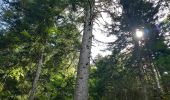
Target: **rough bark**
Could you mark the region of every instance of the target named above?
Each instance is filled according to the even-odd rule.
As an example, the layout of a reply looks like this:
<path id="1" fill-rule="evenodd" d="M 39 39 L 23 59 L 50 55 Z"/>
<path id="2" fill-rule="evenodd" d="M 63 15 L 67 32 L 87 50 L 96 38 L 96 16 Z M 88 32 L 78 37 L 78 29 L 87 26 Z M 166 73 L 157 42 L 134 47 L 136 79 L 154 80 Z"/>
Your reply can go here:
<path id="1" fill-rule="evenodd" d="M 153 59 L 152 54 L 153 56 L 153 50 L 154 52 L 152 45 L 154 45 L 154 41 L 150 41 L 152 40 L 148 41 L 148 44 L 146 45 L 148 49 L 147 54 L 148 55 L 147 60 L 150 66 L 150 68 L 153 74 L 153 76 L 152 76 L 154 80 L 154 82 L 156 86 L 155 85 L 156 89 L 156 98 L 154 99 L 159 100 L 163 99 L 162 98 L 163 90 L 161 85 L 158 71 L 154 65 L 153 63 Z"/>
<path id="2" fill-rule="evenodd" d="M 80 52 L 79 62 L 77 70 L 77 71 L 76 88 L 75 89 L 74 100 L 87 100 L 88 98 L 88 82 L 89 72 L 90 58 L 92 42 L 92 35 L 93 19 L 94 1 L 95 0 L 89 0 L 86 2 L 88 2 L 84 10 L 85 12 L 85 18 L 84 29 L 83 33 L 82 44 Z"/>
<path id="3" fill-rule="evenodd" d="M 145 79 L 145 75 L 142 62 L 142 52 L 139 41 L 138 42 L 138 46 L 137 44 L 138 52 L 138 58 L 137 56 L 138 60 L 138 63 L 140 74 L 141 87 L 142 87 L 141 91 L 143 96 L 142 100 L 148 100 L 147 86 L 146 80 Z"/>
<path id="4" fill-rule="evenodd" d="M 140 61 L 140 67 L 141 79 L 140 78 L 141 82 L 142 90 L 143 98 L 141 99 L 145 100 L 148 100 L 148 94 L 147 89 L 147 85 L 145 77 L 145 75 L 142 63 Z"/>
<path id="5" fill-rule="evenodd" d="M 34 100 L 35 92 L 36 92 L 37 82 L 38 82 L 41 71 L 43 63 L 43 53 L 41 53 L 38 63 L 38 64 L 35 77 L 33 82 L 31 92 L 28 99 L 30 100 Z"/>
<path id="6" fill-rule="evenodd" d="M 157 95 L 156 96 L 156 100 L 161 100 L 162 99 L 163 91 L 160 81 L 158 72 L 155 67 L 153 63 L 150 61 L 150 64 L 153 75 L 154 80 L 156 85 L 156 89 Z M 151 56 L 150 59 L 151 61 Z"/>

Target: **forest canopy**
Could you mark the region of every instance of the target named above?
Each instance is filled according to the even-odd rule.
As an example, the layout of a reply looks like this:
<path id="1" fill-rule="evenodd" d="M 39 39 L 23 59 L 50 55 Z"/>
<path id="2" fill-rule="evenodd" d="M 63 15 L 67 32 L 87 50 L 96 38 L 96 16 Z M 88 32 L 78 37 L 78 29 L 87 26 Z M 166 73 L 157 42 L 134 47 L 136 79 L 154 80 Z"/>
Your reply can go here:
<path id="1" fill-rule="evenodd" d="M 0 78 L 0 100 L 170 100 L 170 13 L 170 0 L 0 0 Z M 100 54 L 95 57 L 92 56 L 93 47 L 100 42 L 102 45 L 107 47 L 104 53 L 111 52 L 111 55 L 105 55 Z M 99 36 L 104 33 L 107 37 L 115 37 L 112 42 L 108 42 L 97 40 L 95 36 Z M 97 30 L 94 28 L 98 24 Z M 100 47 L 94 47 L 98 49 Z"/>

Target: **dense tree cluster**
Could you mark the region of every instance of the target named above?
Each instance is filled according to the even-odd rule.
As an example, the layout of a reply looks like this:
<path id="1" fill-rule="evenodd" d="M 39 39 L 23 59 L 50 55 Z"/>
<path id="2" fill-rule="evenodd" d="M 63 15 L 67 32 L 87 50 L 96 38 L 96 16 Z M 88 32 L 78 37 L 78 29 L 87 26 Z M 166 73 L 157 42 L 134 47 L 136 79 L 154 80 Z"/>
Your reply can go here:
<path id="1" fill-rule="evenodd" d="M 0 99 L 5 100 L 87 100 L 170 100 L 170 39 L 170 14 L 163 15 L 162 12 L 164 10 L 168 11 L 170 4 L 169 0 L 157 0 L 156 2 L 153 0 L 0 0 L 0 48 Z M 92 40 L 95 38 L 92 33 L 94 24 L 101 24 L 99 19 L 102 17 L 102 14 L 108 15 L 112 21 L 110 22 L 102 18 L 105 22 L 103 30 L 107 30 L 109 36 L 115 36 L 116 38 L 114 42 L 107 43 L 109 49 L 113 54 L 103 57 L 99 54 L 95 59 L 91 59 Z M 139 31 L 143 33 L 141 37 L 136 37 L 136 32 Z M 163 16 L 164 20 L 160 21 Z"/>

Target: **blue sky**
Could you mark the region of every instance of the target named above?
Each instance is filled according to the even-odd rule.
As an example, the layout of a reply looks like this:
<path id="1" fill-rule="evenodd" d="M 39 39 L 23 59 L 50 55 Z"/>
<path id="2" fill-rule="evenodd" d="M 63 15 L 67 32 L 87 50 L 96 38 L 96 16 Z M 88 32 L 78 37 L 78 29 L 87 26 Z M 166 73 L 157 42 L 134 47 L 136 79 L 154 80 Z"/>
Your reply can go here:
<path id="1" fill-rule="evenodd" d="M 2 0 L 0 0 L 0 4 L 2 4 Z"/>

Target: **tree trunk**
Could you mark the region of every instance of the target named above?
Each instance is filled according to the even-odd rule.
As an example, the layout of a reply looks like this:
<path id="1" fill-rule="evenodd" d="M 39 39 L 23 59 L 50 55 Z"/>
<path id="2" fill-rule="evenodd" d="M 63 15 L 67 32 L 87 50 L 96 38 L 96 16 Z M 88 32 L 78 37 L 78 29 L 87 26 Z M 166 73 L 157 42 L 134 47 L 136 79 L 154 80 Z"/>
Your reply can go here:
<path id="1" fill-rule="evenodd" d="M 90 58 L 92 42 L 92 34 L 93 20 L 94 14 L 93 16 L 94 6 L 94 0 L 88 0 L 88 3 L 84 11 L 85 11 L 85 19 L 83 35 L 81 49 L 80 53 L 79 62 L 77 70 L 77 74 L 76 85 L 75 89 L 74 100 L 87 100 L 88 98 L 88 82 L 89 72 Z"/>
<path id="2" fill-rule="evenodd" d="M 158 71 L 154 65 L 153 63 L 152 52 L 153 51 L 154 51 L 152 48 L 152 44 L 149 44 L 148 47 L 148 52 L 147 50 L 148 54 L 147 53 L 148 57 L 148 60 L 146 61 L 149 61 L 150 67 L 153 74 L 153 76 L 152 76 L 154 80 L 156 87 L 156 100 L 161 100 L 162 98 L 163 90 L 161 85 Z M 150 43 L 152 43 L 151 41 Z"/>
<path id="3" fill-rule="evenodd" d="M 145 79 L 145 75 L 142 63 L 140 61 L 140 65 L 139 68 L 140 66 L 141 79 L 140 78 L 141 82 L 142 86 L 141 84 L 142 87 L 142 92 L 143 96 L 142 100 L 148 100 L 148 95 L 147 88 L 147 84 Z"/>
<path id="4" fill-rule="evenodd" d="M 36 91 L 37 83 L 38 82 L 41 71 L 43 63 L 43 53 L 41 53 L 38 63 L 37 70 L 36 71 L 36 75 L 33 82 L 31 92 L 29 96 L 29 100 L 34 100 L 34 96 Z"/>
<path id="5" fill-rule="evenodd" d="M 163 91 L 162 87 L 160 83 L 159 76 L 155 67 L 153 63 L 151 61 L 151 65 L 152 71 L 154 76 L 153 76 L 156 84 L 157 92 L 156 90 L 157 93 L 156 100 L 161 100 L 162 98 L 161 97 L 163 93 Z"/>
<path id="6" fill-rule="evenodd" d="M 145 79 L 145 75 L 142 62 L 142 51 L 140 46 L 140 42 L 138 40 L 138 46 L 137 44 L 138 52 L 138 63 L 140 74 L 140 79 L 142 88 L 141 91 L 143 96 L 142 100 L 148 100 L 148 95 L 147 88 L 147 84 Z"/>

